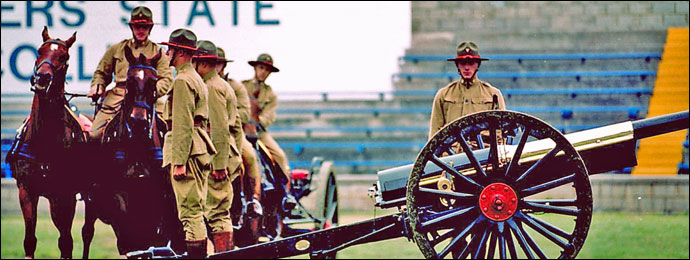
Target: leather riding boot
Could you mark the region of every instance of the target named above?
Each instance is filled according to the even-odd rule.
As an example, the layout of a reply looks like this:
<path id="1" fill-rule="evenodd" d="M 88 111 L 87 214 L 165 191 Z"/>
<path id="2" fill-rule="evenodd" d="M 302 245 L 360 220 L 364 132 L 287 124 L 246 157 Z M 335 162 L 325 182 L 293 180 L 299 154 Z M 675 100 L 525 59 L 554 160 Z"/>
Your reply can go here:
<path id="1" fill-rule="evenodd" d="M 187 246 L 187 257 L 191 259 L 202 259 L 207 257 L 207 241 L 208 240 L 204 239 L 203 240 L 189 241 L 185 241 Z"/>
<path id="2" fill-rule="evenodd" d="M 211 233 L 211 237 L 213 241 L 214 247 L 214 252 L 217 253 L 228 251 L 232 250 L 233 248 L 232 232 L 228 231 L 222 231 L 220 232 L 215 232 Z"/>

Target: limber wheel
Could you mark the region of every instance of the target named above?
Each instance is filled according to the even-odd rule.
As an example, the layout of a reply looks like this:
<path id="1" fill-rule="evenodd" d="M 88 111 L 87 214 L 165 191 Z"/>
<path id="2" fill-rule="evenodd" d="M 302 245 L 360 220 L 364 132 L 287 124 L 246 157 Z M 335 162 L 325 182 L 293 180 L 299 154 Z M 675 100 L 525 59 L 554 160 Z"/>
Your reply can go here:
<path id="1" fill-rule="evenodd" d="M 338 226 L 338 195 L 337 184 L 332 161 L 326 161 L 321 164 L 319 168 L 312 177 L 312 183 L 315 188 L 314 210 L 313 215 L 317 218 L 323 219 L 324 221 L 320 223 L 316 222 L 314 229 L 316 230 L 325 229 Z M 321 255 L 317 257 L 310 255 L 310 258 L 335 259 L 337 254 L 337 251 L 329 254 Z"/>
<path id="2" fill-rule="evenodd" d="M 316 184 L 316 192 L 314 212 L 315 217 L 322 218 L 326 221 L 316 225 L 315 229 L 323 229 L 338 226 L 338 193 L 336 179 L 333 167 L 333 161 L 325 161 L 319 168 L 318 175 L 313 177 L 312 182 Z"/>
<path id="3" fill-rule="evenodd" d="M 449 124 L 432 137 L 417 157 L 407 185 L 407 205 L 408 217 L 414 240 L 426 258 L 509 258 L 574 258 L 582 247 L 590 225 L 592 210 L 592 195 L 587 170 L 582 159 L 574 148 L 561 133 L 543 121 L 523 113 L 508 111 L 486 111 L 465 116 Z M 484 149 L 472 150 L 483 145 Z M 458 153 L 466 150 L 464 156 Z"/>

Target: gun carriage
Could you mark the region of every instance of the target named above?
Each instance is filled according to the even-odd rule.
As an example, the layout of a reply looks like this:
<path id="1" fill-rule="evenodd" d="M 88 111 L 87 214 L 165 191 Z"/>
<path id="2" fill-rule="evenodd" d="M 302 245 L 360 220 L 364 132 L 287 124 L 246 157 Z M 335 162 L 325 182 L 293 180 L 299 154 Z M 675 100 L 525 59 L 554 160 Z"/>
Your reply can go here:
<path id="1" fill-rule="evenodd" d="M 432 137 L 418 155 L 414 164 L 379 171 L 377 181 L 369 191 L 377 208 L 398 207 L 399 213 L 351 224 L 338 226 L 210 255 L 209 258 L 276 258 L 307 254 L 312 258 L 330 258 L 336 252 L 353 245 L 404 237 L 417 244 L 426 258 L 509 258 L 575 258 L 582 247 L 586 238 L 592 217 L 592 192 L 588 176 L 636 165 L 635 149 L 636 140 L 688 128 L 688 111 L 634 121 L 629 121 L 564 135 L 543 121 L 526 114 L 510 111 L 485 111 L 465 116 L 447 125 Z M 152 248 L 146 251 L 132 252 L 129 257 L 177 258 L 183 257 L 161 248 Z M 566 191 L 568 199 L 553 199 L 543 194 L 557 189 Z"/>

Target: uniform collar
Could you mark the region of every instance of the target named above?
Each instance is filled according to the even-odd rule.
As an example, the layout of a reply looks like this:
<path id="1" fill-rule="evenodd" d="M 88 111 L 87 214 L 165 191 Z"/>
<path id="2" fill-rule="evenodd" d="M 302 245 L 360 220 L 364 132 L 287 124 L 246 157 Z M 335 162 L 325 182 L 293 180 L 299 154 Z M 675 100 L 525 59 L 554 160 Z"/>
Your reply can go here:
<path id="1" fill-rule="evenodd" d="M 133 38 L 129 39 L 128 44 L 129 42 L 129 45 L 136 48 L 137 47 L 144 47 L 148 46 L 152 43 L 148 37 L 147 38 L 144 42 L 142 42 L 141 46 L 137 46 L 136 44 L 136 40 Z"/>
<path id="2" fill-rule="evenodd" d="M 476 76 L 470 80 L 470 84 L 468 88 L 476 85 L 480 82 L 479 81 Z M 461 77 L 459 81 L 460 85 L 464 87 L 467 81 L 463 78 Z"/>
<path id="3" fill-rule="evenodd" d="M 253 86 L 258 86 L 262 87 L 265 86 L 265 82 L 259 82 L 256 78 L 252 78 L 251 82 Z"/>
<path id="4" fill-rule="evenodd" d="M 217 70 L 215 68 L 205 74 L 204 76 L 203 74 L 203 81 L 205 82 L 214 77 L 215 76 L 221 77 L 218 74 Z"/>
<path id="5" fill-rule="evenodd" d="M 182 64 L 181 64 L 175 67 L 176 71 L 179 73 L 183 72 L 184 70 L 193 69 L 191 62 L 187 62 Z"/>

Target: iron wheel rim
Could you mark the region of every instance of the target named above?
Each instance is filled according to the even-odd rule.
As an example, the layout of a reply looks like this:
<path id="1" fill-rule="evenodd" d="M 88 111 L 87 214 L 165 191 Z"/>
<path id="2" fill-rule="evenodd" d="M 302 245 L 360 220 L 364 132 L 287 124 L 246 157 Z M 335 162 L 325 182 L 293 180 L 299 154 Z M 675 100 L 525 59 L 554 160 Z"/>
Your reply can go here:
<path id="1" fill-rule="evenodd" d="M 591 222 L 592 198 L 587 170 L 582 159 L 574 148 L 560 132 L 541 120 L 522 113 L 510 111 L 486 111 L 465 116 L 447 125 L 432 137 L 417 157 L 407 185 L 407 212 L 413 238 L 426 258 L 458 257 L 487 258 L 496 256 L 500 258 L 519 257 L 574 258 L 582 247 Z M 497 144 L 495 135 L 490 136 L 489 160 L 481 162 L 473 158 L 476 151 L 468 153 L 474 173 L 466 176 L 458 172 L 457 167 L 443 161 L 441 152 L 449 149 L 456 142 L 462 147 L 468 147 L 465 136 L 491 129 L 508 130 L 513 127 L 522 128 L 527 134 L 520 135 L 517 145 L 513 145 L 518 155 L 523 156 L 519 143 L 526 143 L 528 138 L 550 140 L 556 145 L 546 155 L 532 164 L 512 162 L 512 158 L 500 158 L 499 148 L 507 146 Z M 519 199 L 517 209 L 507 219 L 499 221 L 484 214 L 479 206 L 480 195 L 485 188 L 494 183 L 501 183 L 514 189 Z M 451 175 L 453 185 L 460 184 L 452 191 L 435 191 L 427 186 L 420 186 L 420 182 L 434 175 Z M 576 198 L 566 200 L 534 199 L 530 197 L 571 183 Z M 574 218 L 574 227 L 565 230 L 534 215 L 548 213 L 560 217 Z M 545 239 L 548 247 L 557 247 L 561 249 L 559 255 L 544 253 L 541 248 Z M 556 173 L 542 169 L 557 162 L 564 162 L 565 166 Z M 442 197 L 446 199 L 449 206 L 439 211 L 434 211 L 434 200 L 442 201 Z M 425 172 L 428 162 L 443 170 L 429 173 Z M 543 182 L 537 177 L 550 177 Z M 534 241 L 535 236 L 540 236 L 541 241 Z M 524 228 L 529 227 L 534 236 Z"/>

